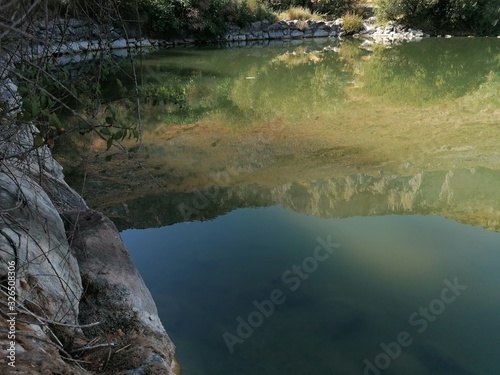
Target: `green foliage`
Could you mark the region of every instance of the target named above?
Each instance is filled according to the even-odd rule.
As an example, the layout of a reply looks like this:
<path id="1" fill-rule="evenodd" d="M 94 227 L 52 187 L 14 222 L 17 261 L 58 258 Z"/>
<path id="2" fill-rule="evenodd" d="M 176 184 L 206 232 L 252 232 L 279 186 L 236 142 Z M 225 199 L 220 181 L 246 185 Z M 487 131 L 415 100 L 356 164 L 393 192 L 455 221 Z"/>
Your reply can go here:
<path id="1" fill-rule="evenodd" d="M 500 6 L 497 0 L 478 0 L 478 1 L 466 0 L 376 0 L 378 7 L 376 10 L 377 14 L 381 19 L 388 20 L 397 20 L 410 26 L 424 29 L 429 32 L 440 33 L 471 34 L 480 35 L 492 35 L 500 32 Z"/>
<path id="2" fill-rule="evenodd" d="M 334 17 L 339 17 L 349 12 L 356 12 L 360 5 L 360 0 L 325 0 L 318 2 L 317 8 L 316 6 L 317 11 L 328 15 Z"/>
<path id="3" fill-rule="evenodd" d="M 190 34 L 202 39 L 214 39 L 224 34 L 227 30 L 228 23 L 245 26 L 252 22 L 265 19 L 273 20 L 276 16 L 265 4 L 257 0 L 140 0 L 140 13 L 146 15 L 144 20 L 146 29 L 162 36 L 183 35 Z"/>
<path id="4" fill-rule="evenodd" d="M 404 14 L 403 8 L 400 0 L 375 0 L 377 7 L 375 7 L 375 13 L 379 21 L 383 21 L 398 20 L 405 15 Z"/>
<path id="5" fill-rule="evenodd" d="M 361 79 L 364 93 L 378 97 L 386 103 L 399 105 L 403 104 L 415 106 L 431 105 L 439 102 L 454 100 L 476 92 L 486 82 L 490 79 L 491 73 L 500 71 L 500 63 L 498 59 L 500 51 L 500 46 L 496 47 L 486 39 L 481 40 L 473 39 L 438 39 L 430 43 L 405 44 L 392 48 L 375 50 L 372 56 L 364 66 L 364 73 Z"/>
<path id="6" fill-rule="evenodd" d="M 342 18 L 343 24 L 342 22 L 342 27 L 344 31 L 348 34 L 350 34 L 358 32 L 363 29 L 363 22 L 362 17 L 354 13 L 349 12 L 345 14 Z"/>
<path id="7" fill-rule="evenodd" d="M 266 0 L 268 7 L 280 13 L 286 13 L 291 8 L 301 8 L 309 10 L 309 13 L 314 13 L 322 15 L 322 17 L 329 16 L 330 18 L 339 17 L 344 14 L 351 11 L 357 11 L 361 0 L 284 0 Z M 303 19 L 301 18 L 291 18 L 294 19 Z"/>
<path id="8" fill-rule="evenodd" d="M 139 5 L 141 15 L 143 16 L 146 27 L 149 31 L 162 36 L 168 36 L 180 33 L 185 24 L 180 16 L 184 5 L 183 2 L 177 1 L 153 0 L 140 0 Z"/>
<path id="9" fill-rule="evenodd" d="M 116 141 L 139 136 L 136 124 L 122 118 L 111 102 L 102 102 L 101 98 L 102 90 L 101 79 L 109 73 L 111 62 L 95 62 L 95 71 L 99 69 L 102 74 L 99 78 L 93 75 L 72 76 L 66 69 L 48 64 L 44 66 L 21 66 L 15 74 L 17 78 L 18 90 L 21 97 L 22 110 L 18 116 L 18 122 L 25 122 L 32 121 L 39 131 L 34 140 L 33 147 L 40 147 L 44 145 L 53 146 L 55 140 L 64 135 L 76 132 L 83 134 L 93 132 L 106 141 L 109 147 Z M 77 108 L 78 119 L 70 120 L 73 116 L 71 108 Z M 95 111 L 97 101 L 104 115 L 100 116 Z"/>
<path id="10" fill-rule="evenodd" d="M 306 0 L 265 0 L 264 3 L 269 7 L 275 11 L 279 11 L 277 12 L 283 11 L 292 7 L 303 7 L 307 8 L 312 9 L 313 3 L 312 1 Z"/>

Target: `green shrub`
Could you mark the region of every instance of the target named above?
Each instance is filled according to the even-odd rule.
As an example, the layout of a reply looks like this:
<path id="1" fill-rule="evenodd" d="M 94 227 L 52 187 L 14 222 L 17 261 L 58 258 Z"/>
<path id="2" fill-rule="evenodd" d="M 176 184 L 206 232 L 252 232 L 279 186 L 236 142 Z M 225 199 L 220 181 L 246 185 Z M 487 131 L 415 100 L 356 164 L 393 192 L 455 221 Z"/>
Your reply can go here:
<path id="1" fill-rule="evenodd" d="M 185 23 L 181 16 L 183 7 L 181 2 L 160 0 L 140 0 L 139 5 L 140 14 L 144 17 L 143 21 L 147 30 L 161 36 L 171 36 L 179 34 L 185 26 Z"/>
<path id="2" fill-rule="evenodd" d="M 470 34 L 481 35 L 493 35 L 500 32 L 500 9 L 498 0 L 481 0 L 477 1 L 465 0 L 443 0 L 439 1 L 431 0 L 376 0 L 377 7 L 376 12 L 379 18 L 385 20 L 396 20 L 412 27 L 421 28 L 429 32 L 438 33 Z"/>
<path id="3" fill-rule="evenodd" d="M 315 7 L 316 11 L 326 14 L 333 17 L 339 17 L 349 12 L 357 12 L 360 6 L 360 0 L 321 0 Z"/>
<path id="4" fill-rule="evenodd" d="M 404 14 L 403 8 L 400 0 L 376 0 L 375 14 L 376 14 L 378 20 L 383 21 L 397 20 L 401 18 Z"/>
<path id="5" fill-rule="evenodd" d="M 147 29 L 165 36 L 176 34 L 192 35 L 202 39 L 215 39 L 223 35 L 226 31 L 229 23 L 236 24 L 243 27 L 254 21 L 267 19 L 271 21 L 275 19 L 275 15 L 269 7 L 257 0 L 141 0 L 141 13 L 147 15 L 145 23 Z"/>
<path id="6" fill-rule="evenodd" d="M 270 8 L 276 11 L 280 12 L 292 7 L 305 7 L 311 9 L 312 9 L 313 5 L 313 2 L 309 0 L 265 0 L 266 5 Z"/>
<path id="7" fill-rule="evenodd" d="M 253 22 L 258 21 L 267 20 L 271 22 L 276 19 L 276 14 L 267 6 L 257 0 L 240 0 L 235 3 L 237 12 L 235 15 L 235 19 L 229 20 L 238 25 L 243 27 Z"/>
<path id="8" fill-rule="evenodd" d="M 345 14 L 342 18 L 342 27 L 344 31 L 348 34 L 350 34 L 358 32 L 362 30 L 363 28 L 363 22 L 362 17 L 352 12 L 350 12 Z"/>

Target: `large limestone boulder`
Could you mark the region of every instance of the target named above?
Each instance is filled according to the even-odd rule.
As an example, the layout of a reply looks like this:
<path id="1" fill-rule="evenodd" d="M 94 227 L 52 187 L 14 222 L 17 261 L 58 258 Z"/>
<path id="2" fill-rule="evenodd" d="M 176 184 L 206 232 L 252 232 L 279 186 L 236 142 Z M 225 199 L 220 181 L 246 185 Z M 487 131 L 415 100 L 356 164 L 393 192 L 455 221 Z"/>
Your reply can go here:
<path id="1" fill-rule="evenodd" d="M 109 358 L 105 372 L 111 374 L 172 374 L 174 346 L 168 337 L 158 317 L 156 306 L 149 291 L 133 263 L 129 253 L 125 247 L 115 226 L 108 218 L 94 210 L 67 212 L 63 215 L 69 240 L 79 263 L 84 290 L 80 305 L 80 324 L 90 324 L 97 321 L 101 324 L 84 329 L 87 337 L 104 337 L 117 348 Z M 107 349 L 101 354 L 108 357 Z"/>
<path id="2" fill-rule="evenodd" d="M 81 197 L 64 182 L 61 166 L 53 158 L 47 147 L 32 149 L 34 135 L 38 131 L 31 124 L 21 125 L 3 125 L 0 134 L 0 284 L 6 289 L 9 285 L 9 275 L 14 263 L 16 297 L 15 338 L 7 340 L 2 339 L 0 353 L 3 359 L 15 352 L 15 373 L 28 375 L 62 374 L 75 375 L 96 373 L 133 375 L 146 374 L 174 374 L 174 348 L 159 319 L 154 301 L 134 265 L 115 227 L 109 219 L 94 211 L 90 211 Z M 8 295 L 0 292 L 0 307 L 4 314 L 8 312 Z M 1 319 L 0 326 L 1 331 L 9 332 L 10 324 L 6 319 Z M 1 366 L 9 366 L 4 359 Z"/>

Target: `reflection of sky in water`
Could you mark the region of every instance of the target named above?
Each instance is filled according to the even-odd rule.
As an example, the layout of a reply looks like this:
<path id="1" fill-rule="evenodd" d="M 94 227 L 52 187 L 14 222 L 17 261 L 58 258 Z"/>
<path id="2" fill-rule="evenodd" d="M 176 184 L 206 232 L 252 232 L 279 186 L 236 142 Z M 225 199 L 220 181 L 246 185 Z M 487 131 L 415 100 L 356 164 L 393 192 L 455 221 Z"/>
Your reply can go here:
<path id="1" fill-rule="evenodd" d="M 497 359 L 500 352 L 498 315 L 500 300 L 498 296 L 500 253 L 500 234 L 433 216 L 388 216 L 341 219 L 324 219 L 299 214 L 277 207 L 257 209 L 240 209 L 211 221 L 184 223 L 158 229 L 128 230 L 122 233 L 136 263 L 158 304 L 160 316 L 177 347 L 177 355 L 187 375 L 220 374 L 363 374 L 365 357 L 372 361 L 382 350 L 379 343 L 395 341 L 399 332 L 408 331 L 414 341 L 383 374 L 495 374 L 500 368 Z M 252 302 L 267 299 L 274 288 L 284 291 L 287 299 L 242 345 L 236 344 L 234 354 L 230 355 L 222 338 L 224 332 L 236 333 L 238 315 L 246 318 L 255 309 Z M 281 281 L 282 273 L 312 254 L 317 245 L 316 238 L 328 236 L 342 246 L 300 285 L 299 289 L 293 291 Z M 445 279 L 452 281 L 456 278 L 469 288 L 445 309 L 420 335 L 408 321 L 410 315 L 440 296 Z"/>

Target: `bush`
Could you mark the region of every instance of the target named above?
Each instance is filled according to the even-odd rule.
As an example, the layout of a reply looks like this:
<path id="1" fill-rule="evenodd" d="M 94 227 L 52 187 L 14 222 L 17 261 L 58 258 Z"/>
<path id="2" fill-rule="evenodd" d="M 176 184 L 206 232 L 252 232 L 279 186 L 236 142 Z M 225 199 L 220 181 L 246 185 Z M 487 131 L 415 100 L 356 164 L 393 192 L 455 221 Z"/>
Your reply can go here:
<path id="1" fill-rule="evenodd" d="M 316 11 L 326 14 L 333 17 L 339 17 L 349 12 L 357 12 L 360 5 L 360 0 L 324 0 L 319 2 L 317 6 L 315 7 Z"/>
<path id="2" fill-rule="evenodd" d="M 303 7 L 311 9 L 313 5 L 311 0 L 266 0 L 265 2 L 267 6 L 275 11 L 279 11 L 277 12 L 283 11 L 289 8 L 296 7 Z"/>
<path id="3" fill-rule="evenodd" d="M 144 17 L 143 21 L 147 30 L 151 33 L 161 36 L 172 36 L 180 33 L 185 26 L 185 23 L 180 16 L 182 12 L 182 4 L 173 1 L 155 0 L 140 0 L 139 7 L 140 14 Z"/>
<path id="4" fill-rule="evenodd" d="M 278 19 L 291 20 L 324 20 L 324 16 L 320 14 L 315 12 L 311 12 L 308 8 L 300 7 L 292 7 L 278 14 Z"/>
<path id="5" fill-rule="evenodd" d="M 500 32 L 500 16 L 498 0 L 483 0 L 479 1 L 461 0 L 443 0 L 439 1 L 431 0 L 375 0 L 378 7 L 376 10 L 378 18 L 386 20 L 396 20 L 412 27 L 421 28 L 429 32 L 438 33 L 470 34 L 481 35 L 493 35 Z"/>
<path id="6" fill-rule="evenodd" d="M 362 17 L 354 13 L 350 12 L 345 14 L 342 18 L 343 24 L 342 22 L 342 27 L 344 31 L 348 34 L 350 34 L 358 32 L 362 30 L 363 28 L 363 22 Z"/>
<path id="7" fill-rule="evenodd" d="M 275 19 L 275 14 L 264 4 L 256 0 L 141 0 L 140 12 L 147 15 L 145 23 L 147 29 L 163 36 L 190 34 L 202 39 L 215 39 L 223 35 L 227 30 L 228 22 L 243 27 L 254 21 L 267 19 L 271 21 Z"/>

